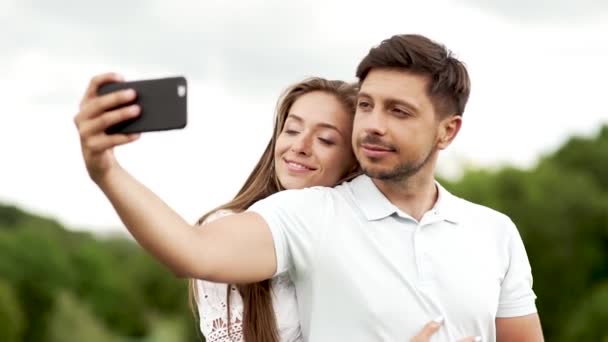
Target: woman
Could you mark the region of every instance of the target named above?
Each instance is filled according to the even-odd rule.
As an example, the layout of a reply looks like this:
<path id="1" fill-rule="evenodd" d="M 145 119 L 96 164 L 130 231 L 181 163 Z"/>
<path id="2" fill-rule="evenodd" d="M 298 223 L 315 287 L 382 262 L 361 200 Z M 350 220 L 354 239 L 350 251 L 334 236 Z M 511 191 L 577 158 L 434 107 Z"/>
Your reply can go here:
<path id="1" fill-rule="evenodd" d="M 261 159 L 235 199 L 204 216 L 199 223 L 208 222 L 216 217 L 244 210 L 256 201 L 283 189 L 294 189 L 317 185 L 331 186 L 357 173 L 357 165 L 351 149 L 350 141 L 356 92 L 355 88 L 343 82 L 312 78 L 292 86 L 279 101 L 274 133 Z M 98 97 L 96 93 L 99 86 L 105 83 L 123 81 L 119 75 L 105 74 L 93 78 L 86 92 L 74 121 L 79 131 L 83 156 L 89 175 L 111 201 L 127 228 L 149 226 L 157 231 L 168 231 L 163 227 L 186 226 L 186 222 L 121 167 L 113 156 L 113 147 L 132 142 L 138 138 L 137 134 L 121 135 L 105 135 L 105 129 L 116 123 L 139 115 L 139 107 L 135 105 L 112 110 L 122 104 L 129 103 L 137 95 L 132 92 L 124 91 Z M 209 341 L 301 341 L 297 314 L 295 290 L 286 275 L 279 275 L 273 279 L 236 287 L 223 284 L 199 281 L 193 289 L 201 320 L 201 329 Z M 163 262 L 163 255 L 174 254 L 186 242 L 183 235 L 172 234 L 169 240 L 165 234 L 139 234 L 138 242 Z M 440 327 L 441 319 L 430 323 L 412 340 L 424 342 Z M 150 214 L 163 211 L 163 218 Z M 470 338 L 462 341 L 474 341 Z"/>
<path id="2" fill-rule="evenodd" d="M 243 187 L 232 201 L 214 210 L 201 218 L 200 223 L 234 212 L 244 211 L 255 202 L 277 191 L 320 185 L 332 186 L 357 174 L 358 167 L 350 146 L 350 136 L 355 108 L 356 88 L 342 81 L 331 81 L 318 78 L 311 78 L 298 83 L 287 89 L 278 102 L 273 135 L 259 161 Z M 196 287 L 190 287 L 198 308 L 201 330 L 208 341 L 297 341 L 301 339 L 294 287 L 287 275 L 285 274 L 258 283 L 235 286 L 196 280 Z"/>

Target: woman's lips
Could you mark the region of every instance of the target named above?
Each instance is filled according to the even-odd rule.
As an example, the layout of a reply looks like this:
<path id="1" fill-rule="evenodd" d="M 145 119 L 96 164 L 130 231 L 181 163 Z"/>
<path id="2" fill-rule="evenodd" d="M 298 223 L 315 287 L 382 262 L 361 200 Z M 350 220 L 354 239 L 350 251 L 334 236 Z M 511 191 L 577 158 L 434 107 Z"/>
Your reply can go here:
<path id="1" fill-rule="evenodd" d="M 286 160 L 284 160 L 288 170 L 292 172 L 299 173 L 304 173 L 308 172 L 313 171 L 316 169 L 305 164 L 298 162 L 285 159 Z"/>

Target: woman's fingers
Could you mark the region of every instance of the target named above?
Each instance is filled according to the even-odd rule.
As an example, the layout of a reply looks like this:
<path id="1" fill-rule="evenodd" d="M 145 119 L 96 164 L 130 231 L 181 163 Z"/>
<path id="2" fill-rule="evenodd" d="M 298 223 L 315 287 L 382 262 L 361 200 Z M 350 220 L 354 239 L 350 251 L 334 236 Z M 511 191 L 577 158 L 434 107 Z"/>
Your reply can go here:
<path id="1" fill-rule="evenodd" d="M 427 342 L 429 341 L 431 336 L 438 331 L 441 326 L 443 322 L 443 317 L 440 316 L 434 320 L 427 323 L 419 333 L 411 339 L 411 342 Z"/>
<path id="2" fill-rule="evenodd" d="M 440 329 L 442 325 L 444 320 L 442 316 L 440 316 L 432 321 L 428 322 L 419 333 L 410 340 L 412 342 L 428 342 L 433 334 L 434 334 Z M 480 336 L 471 336 L 459 340 L 456 342 L 481 342 L 482 340 Z"/>
<path id="3" fill-rule="evenodd" d="M 140 107 L 137 105 L 132 105 L 106 112 L 98 116 L 81 122 L 78 128 L 82 140 L 99 134 L 105 134 L 106 129 L 120 122 L 137 117 L 140 113 Z"/>
<path id="4" fill-rule="evenodd" d="M 140 134 L 136 133 L 137 134 L 121 134 L 103 135 L 99 135 L 92 137 L 83 143 L 85 147 L 89 152 L 94 153 L 100 153 L 111 148 L 129 143 L 134 141 L 139 138 Z"/>
<path id="5" fill-rule="evenodd" d="M 136 98 L 136 94 L 134 90 L 130 89 L 118 91 L 102 96 L 96 97 L 84 102 L 79 113 L 76 115 L 75 122 L 78 127 L 83 122 L 101 115 L 107 111 L 124 105 L 132 101 Z"/>
<path id="6" fill-rule="evenodd" d="M 90 81 L 81 102 L 81 107 L 87 101 L 96 97 L 97 97 L 97 91 L 100 86 L 106 83 L 123 82 L 124 78 L 120 75 L 115 73 L 105 73 L 98 75 L 94 76 Z"/>

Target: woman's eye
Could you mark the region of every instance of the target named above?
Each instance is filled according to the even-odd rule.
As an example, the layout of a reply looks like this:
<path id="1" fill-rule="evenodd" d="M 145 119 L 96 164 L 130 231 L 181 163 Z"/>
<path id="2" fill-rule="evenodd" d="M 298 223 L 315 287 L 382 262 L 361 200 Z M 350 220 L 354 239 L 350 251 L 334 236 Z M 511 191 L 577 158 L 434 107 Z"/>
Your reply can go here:
<path id="1" fill-rule="evenodd" d="M 285 130 L 285 133 L 289 135 L 294 135 L 300 132 L 297 131 L 295 130 L 286 129 L 288 130 Z"/>
<path id="2" fill-rule="evenodd" d="M 319 138 L 320 141 L 325 145 L 334 145 L 335 143 L 331 140 L 323 138 Z"/>

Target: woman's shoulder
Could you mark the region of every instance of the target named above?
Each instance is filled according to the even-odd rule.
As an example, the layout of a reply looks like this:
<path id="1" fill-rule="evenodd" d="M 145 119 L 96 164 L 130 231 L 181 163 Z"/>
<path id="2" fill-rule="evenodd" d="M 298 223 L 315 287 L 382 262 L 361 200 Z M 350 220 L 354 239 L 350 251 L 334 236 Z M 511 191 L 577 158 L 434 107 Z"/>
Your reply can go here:
<path id="1" fill-rule="evenodd" d="M 220 218 L 231 215 L 236 213 L 235 211 L 228 209 L 218 209 L 207 216 L 203 222 L 201 224 L 202 226 Z"/>

